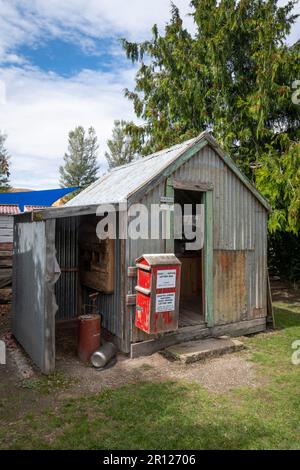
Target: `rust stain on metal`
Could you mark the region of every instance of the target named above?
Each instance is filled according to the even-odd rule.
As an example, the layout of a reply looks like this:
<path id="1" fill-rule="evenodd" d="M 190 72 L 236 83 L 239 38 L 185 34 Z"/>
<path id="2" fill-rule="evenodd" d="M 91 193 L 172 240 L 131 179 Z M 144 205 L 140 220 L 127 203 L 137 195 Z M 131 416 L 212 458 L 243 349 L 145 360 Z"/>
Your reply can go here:
<path id="1" fill-rule="evenodd" d="M 265 308 L 254 308 L 253 310 L 252 308 L 251 317 L 254 318 L 262 318 L 266 316 L 266 312 Z"/>
<path id="2" fill-rule="evenodd" d="M 228 250 L 216 250 L 215 255 L 215 279 L 214 283 L 215 287 L 215 317 L 217 323 L 225 323 L 238 321 L 244 318 L 247 313 L 247 301 L 246 278 L 246 256 L 245 251 L 239 250 L 232 251 Z"/>
<path id="3" fill-rule="evenodd" d="M 232 266 L 232 259 L 233 257 L 231 252 L 230 255 L 232 256 L 228 256 L 228 252 L 224 251 L 220 251 L 218 254 L 218 261 L 221 267 L 223 272 L 227 273 L 230 272 L 230 266 Z"/>

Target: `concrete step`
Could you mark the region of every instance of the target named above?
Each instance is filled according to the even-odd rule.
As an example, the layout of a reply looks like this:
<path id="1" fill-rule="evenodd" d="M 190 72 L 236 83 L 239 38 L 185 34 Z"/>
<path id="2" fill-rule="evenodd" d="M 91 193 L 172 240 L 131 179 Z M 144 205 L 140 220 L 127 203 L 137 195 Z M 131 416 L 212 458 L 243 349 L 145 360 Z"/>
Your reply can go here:
<path id="1" fill-rule="evenodd" d="M 181 343 L 167 348 L 160 353 L 170 360 L 180 361 L 183 363 L 191 363 L 213 357 L 221 356 L 221 355 L 238 351 L 245 348 L 244 344 L 238 340 L 223 336 L 218 338 L 212 338 Z"/>

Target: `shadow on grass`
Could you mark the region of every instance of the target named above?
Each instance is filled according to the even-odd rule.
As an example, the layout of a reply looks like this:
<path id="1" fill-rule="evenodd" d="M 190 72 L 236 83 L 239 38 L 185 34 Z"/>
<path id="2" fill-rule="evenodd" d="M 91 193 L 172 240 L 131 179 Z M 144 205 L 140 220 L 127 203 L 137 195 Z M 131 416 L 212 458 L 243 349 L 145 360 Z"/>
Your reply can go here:
<path id="1" fill-rule="evenodd" d="M 107 390 L 97 396 L 71 401 L 60 408 L 58 420 L 57 409 L 38 421 L 30 419 L 30 427 L 17 434 L 18 438 L 10 442 L 10 447 L 15 449 L 34 448 L 67 449 L 179 449 L 257 449 L 296 446 L 292 439 L 292 427 L 285 430 L 284 437 L 278 430 L 278 419 L 272 419 L 272 407 L 260 397 L 252 396 L 252 405 L 246 397 L 212 397 L 209 393 L 194 385 L 170 382 L 156 383 L 151 382 L 125 386 L 117 390 Z"/>

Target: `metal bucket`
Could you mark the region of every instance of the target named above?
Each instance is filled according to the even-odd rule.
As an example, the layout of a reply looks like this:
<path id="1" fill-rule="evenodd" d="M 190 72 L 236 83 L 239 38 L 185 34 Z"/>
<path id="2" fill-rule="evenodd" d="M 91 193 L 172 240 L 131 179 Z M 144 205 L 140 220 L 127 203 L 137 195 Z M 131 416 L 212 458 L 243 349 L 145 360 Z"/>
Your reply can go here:
<path id="1" fill-rule="evenodd" d="M 94 367 L 100 369 L 98 368 L 103 368 L 108 365 L 111 360 L 116 356 L 117 349 L 115 345 L 114 344 L 110 342 L 106 342 L 96 351 L 92 354 L 91 358 L 91 362 Z"/>
<path id="2" fill-rule="evenodd" d="M 89 315 L 83 315 L 79 317 L 79 326 L 78 355 L 80 359 L 84 362 L 88 361 L 93 353 L 100 347 L 101 341 L 100 335 L 101 329 L 101 318 L 99 314 L 91 314 Z"/>

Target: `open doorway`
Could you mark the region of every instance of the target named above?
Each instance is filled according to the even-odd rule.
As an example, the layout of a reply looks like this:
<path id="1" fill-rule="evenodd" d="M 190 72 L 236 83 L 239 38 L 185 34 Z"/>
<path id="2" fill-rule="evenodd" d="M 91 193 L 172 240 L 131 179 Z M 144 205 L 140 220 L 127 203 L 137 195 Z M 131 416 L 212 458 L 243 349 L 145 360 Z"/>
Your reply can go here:
<path id="1" fill-rule="evenodd" d="M 203 268 L 204 260 L 203 249 L 192 250 L 187 248 L 187 242 L 191 242 L 191 240 L 186 240 L 183 225 L 188 216 L 192 225 L 196 215 L 196 204 L 203 204 L 204 193 L 200 191 L 196 191 L 180 189 L 174 189 L 174 201 L 181 206 L 183 215 L 182 224 L 181 238 L 176 238 L 176 233 L 174 241 L 175 253 L 181 263 L 181 287 L 179 313 L 179 328 L 201 324 L 205 322 L 204 293 L 204 283 Z M 184 204 L 189 204 L 192 210 L 190 215 L 185 215 Z"/>
<path id="2" fill-rule="evenodd" d="M 119 290 L 119 276 L 116 280 L 116 268 L 119 249 L 118 241 L 110 239 L 99 240 L 96 231 L 96 226 L 100 219 L 94 214 L 56 219 L 56 226 L 55 243 L 57 260 L 61 273 L 60 277 L 55 285 L 55 293 L 58 310 L 56 317 L 56 347 L 58 360 L 68 357 L 77 357 L 79 316 L 86 314 L 99 313 L 101 317 L 101 340 L 114 341 L 119 331 L 119 326 L 115 315 L 116 307 L 115 292 Z"/>

